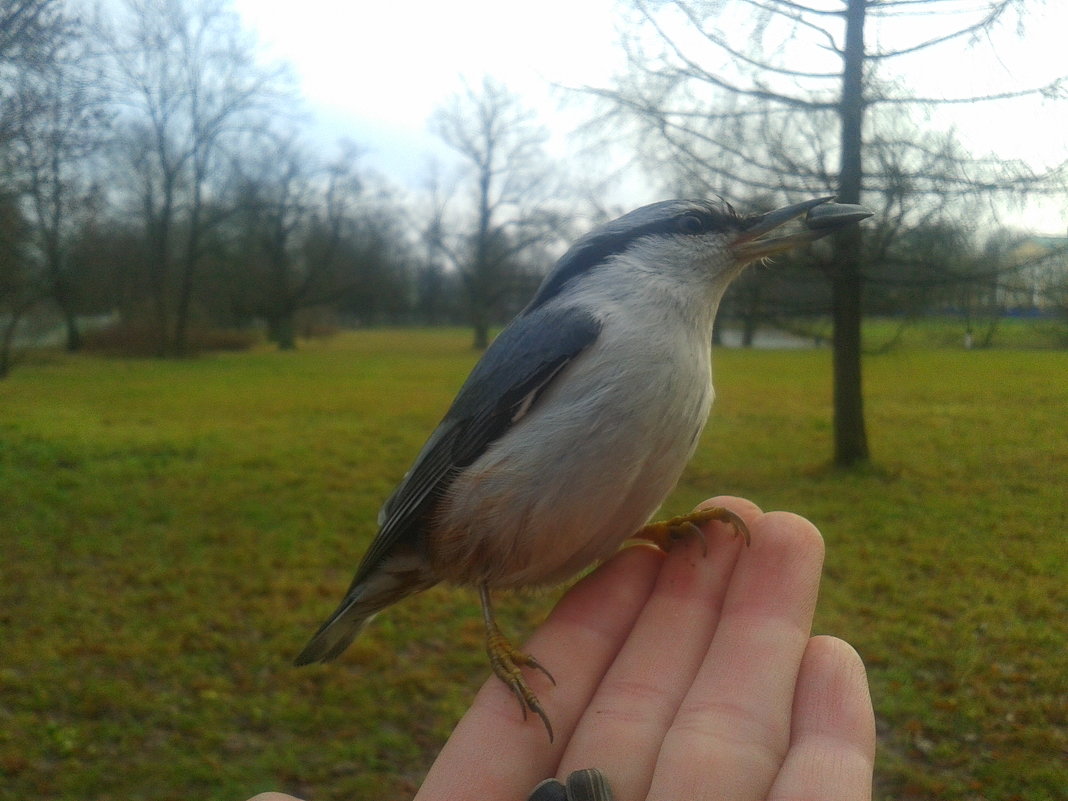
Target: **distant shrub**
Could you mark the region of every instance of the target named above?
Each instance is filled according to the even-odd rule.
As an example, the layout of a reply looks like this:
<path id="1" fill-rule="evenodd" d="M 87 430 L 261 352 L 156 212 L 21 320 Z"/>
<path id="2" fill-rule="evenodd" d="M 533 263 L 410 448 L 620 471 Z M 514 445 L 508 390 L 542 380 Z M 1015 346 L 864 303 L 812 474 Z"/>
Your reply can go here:
<path id="1" fill-rule="evenodd" d="M 318 321 L 314 321 L 300 326 L 300 337 L 308 339 L 326 339 L 334 337 L 339 334 L 342 329 L 338 325 L 331 323 Z"/>
<path id="2" fill-rule="evenodd" d="M 190 349 L 197 352 L 228 351 L 245 351 L 261 343 L 263 338 L 259 332 L 249 329 L 241 329 L 206 328 L 193 330 L 190 334 Z"/>
<path id="3" fill-rule="evenodd" d="M 137 357 L 151 357 L 159 354 L 158 328 L 145 323 L 123 322 L 85 334 L 84 346 L 86 351 L 118 356 Z M 193 355 L 206 352 L 237 351 L 248 350 L 262 341 L 261 333 L 253 330 L 239 330 L 197 326 L 188 331 L 187 353 Z"/>
<path id="4" fill-rule="evenodd" d="M 150 356 L 158 353 L 158 334 L 154 328 L 146 324 L 121 322 L 85 334 L 83 346 L 86 351 L 103 353 L 111 355 L 136 356 Z"/>

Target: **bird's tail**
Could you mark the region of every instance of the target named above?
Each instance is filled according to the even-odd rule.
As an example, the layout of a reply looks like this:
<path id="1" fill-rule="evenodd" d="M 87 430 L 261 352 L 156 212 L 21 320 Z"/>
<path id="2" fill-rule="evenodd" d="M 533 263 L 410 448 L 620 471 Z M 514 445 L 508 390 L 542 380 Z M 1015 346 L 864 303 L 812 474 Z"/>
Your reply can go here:
<path id="1" fill-rule="evenodd" d="M 294 660 L 296 666 L 333 660 L 345 650 L 379 611 L 407 596 L 433 586 L 437 582 L 421 564 L 415 565 L 400 558 L 395 558 L 353 585 L 340 605 L 324 623 Z"/>
<path id="2" fill-rule="evenodd" d="M 376 610 L 368 612 L 360 612 L 360 594 L 353 593 L 346 597 L 340 606 L 322 625 L 294 660 L 294 665 L 301 666 L 317 662 L 326 662 L 337 658 L 355 639 L 374 615 Z"/>

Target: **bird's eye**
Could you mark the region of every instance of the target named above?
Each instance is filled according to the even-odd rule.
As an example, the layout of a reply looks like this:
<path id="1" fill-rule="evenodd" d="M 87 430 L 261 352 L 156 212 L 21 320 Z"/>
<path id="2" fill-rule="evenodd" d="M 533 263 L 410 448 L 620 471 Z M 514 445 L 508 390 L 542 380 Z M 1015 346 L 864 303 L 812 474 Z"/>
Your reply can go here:
<path id="1" fill-rule="evenodd" d="M 687 214 L 679 219 L 678 226 L 681 233 L 688 234 L 697 234 L 702 232 L 705 227 L 704 222 L 699 216 L 692 214 Z"/>

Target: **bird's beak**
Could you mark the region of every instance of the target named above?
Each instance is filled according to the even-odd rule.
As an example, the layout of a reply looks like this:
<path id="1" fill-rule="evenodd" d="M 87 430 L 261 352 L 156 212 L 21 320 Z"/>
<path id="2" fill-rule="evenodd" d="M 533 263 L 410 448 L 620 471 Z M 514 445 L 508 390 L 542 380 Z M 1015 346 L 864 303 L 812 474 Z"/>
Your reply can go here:
<path id="1" fill-rule="evenodd" d="M 740 263 L 745 263 L 785 251 L 816 240 L 871 216 L 872 212 L 859 205 L 833 203 L 834 197 L 823 197 L 785 207 L 745 220 L 741 231 L 731 244 L 731 249 Z M 802 229 L 776 237 L 764 237 L 799 216 L 806 214 Z"/>

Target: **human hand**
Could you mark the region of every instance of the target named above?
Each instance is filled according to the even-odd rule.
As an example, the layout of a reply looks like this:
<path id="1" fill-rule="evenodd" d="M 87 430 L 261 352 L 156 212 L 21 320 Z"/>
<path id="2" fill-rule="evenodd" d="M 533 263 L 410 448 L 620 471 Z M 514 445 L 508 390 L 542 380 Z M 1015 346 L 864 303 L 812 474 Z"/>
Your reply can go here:
<path id="1" fill-rule="evenodd" d="M 809 637 L 823 559 L 823 540 L 807 520 L 785 513 L 764 514 L 748 501 L 721 497 L 702 504 L 727 506 L 745 518 L 753 538 L 747 549 L 725 524 L 706 526 L 707 557 L 697 536 L 665 553 L 645 546 L 625 549 L 571 588 L 524 648 L 553 670 L 557 687 L 535 672 L 529 677 L 558 733 L 550 744 L 537 717 L 524 722 L 507 687 L 491 676 L 435 761 L 415 801 L 452 801 L 462 797 L 522 801 L 540 780 L 590 766 L 602 770 L 618 801 L 818 798 L 822 801 L 862 801 L 871 797 L 875 739 L 873 714 L 863 665 L 851 646 L 832 637 Z M 252 801 L 294 801 L 289 795 L 265 794 Z"/>
<path id="2" fill-rule="evenodd" d="M 551 744 L 537 718 L 524 721 L 509 690 L 493 676 L 486 682 L 431 769 L 415 801 L 451 801 L 458 798 L 524 799 L 540 780 L 590 766 L 602 770 L 618 801 L 819 798 L 823 801 L 870 800 L 875 742 L 873 714 L 863 665 L 852 647 L 832 637 L 809 637 L 823 562 L 823 540 L 812 524 L 790 513 L 763 514 L 748 501 L 719 497 L 705 503 L 727 506 L 745 518 L 753 537 L 748 548 L 721 523 L 706 526 L 707 557 L 698 538 L 681 542 L 668 555 L 647 547 L 627 548 L 571 588 L 524 648 L 552 670 L 558 685 L 533 672 L 529 678 L 558 734 Z"/>

